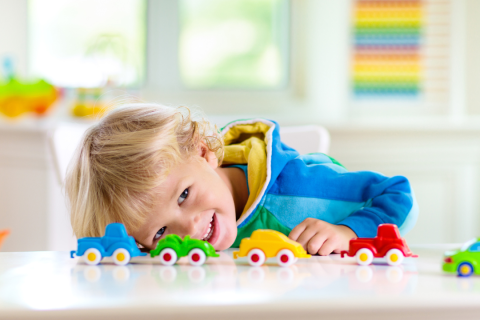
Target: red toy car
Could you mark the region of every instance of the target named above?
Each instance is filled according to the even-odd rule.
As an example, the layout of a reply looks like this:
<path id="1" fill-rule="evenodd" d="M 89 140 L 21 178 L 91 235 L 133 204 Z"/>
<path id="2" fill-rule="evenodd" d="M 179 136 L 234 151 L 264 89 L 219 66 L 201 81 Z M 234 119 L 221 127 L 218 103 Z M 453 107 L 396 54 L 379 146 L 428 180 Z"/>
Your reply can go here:
<path id="1" fill-rule="evenodd" d="M 394 266 L 401 264 L 405 256 L 406 257 L 419 257 L 411 252 L 405 240 L 401 236 L 398 227 L 393 224 L 382 224 L 378 226 L 377 235 L 375 238 L 359 238 L 350 240 L 349 251 L 342 251 L 341 254 L 342 259 L 346 255 L 356 258 L 356 262 L 360 265 L 367 265 L 371 264 L 374 258 L 386 258 L 388 264 Z"/>

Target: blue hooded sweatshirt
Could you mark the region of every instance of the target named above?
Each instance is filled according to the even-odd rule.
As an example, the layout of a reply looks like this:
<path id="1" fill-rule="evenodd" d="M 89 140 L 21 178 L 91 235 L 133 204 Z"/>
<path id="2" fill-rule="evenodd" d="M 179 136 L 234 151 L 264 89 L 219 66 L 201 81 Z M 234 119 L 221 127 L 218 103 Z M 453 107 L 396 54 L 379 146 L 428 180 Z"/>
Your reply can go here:
<path id="1" fill-rule="evenodd" d="M 349 172 L 333 158 L 321 153 L 302 155 L 281 142 L 278 124 L 273 121 L 261 119 L 235 121 L 224 127 L 221 132 L 225 143 L 224 165 L 247 165 L 247 180 L 249 188 L 249 197 L 243 213 L 237 221 L 238 235 L 232 247 L 238 247 L 242 238 L 250 236 L 253 231 L 259 229 L 271 229 L 279 231 L 288 236 L 291 230 L 307 218 L 316 218 L 333 224 L 349 226 L 359 237 L 375 237 L 378 225 L 385 223 L 392 223 L 397 225 L 403 236 L 415 225 L 418 215 L 418 207 L 408 180 L 402 176 L 387 177 L 375 172 L 367 171 Z"/>

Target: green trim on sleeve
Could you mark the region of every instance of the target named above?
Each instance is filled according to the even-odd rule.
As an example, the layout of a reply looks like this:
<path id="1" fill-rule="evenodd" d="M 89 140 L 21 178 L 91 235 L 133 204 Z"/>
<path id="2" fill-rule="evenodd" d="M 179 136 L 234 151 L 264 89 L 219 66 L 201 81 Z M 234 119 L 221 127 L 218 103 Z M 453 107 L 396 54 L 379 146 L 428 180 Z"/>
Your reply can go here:
<path id="1" fill-rule="evenodd" d="M 311 155 L 318 154 L 322 154 L 328 157 L 332 162 L 333 163 L 342 167 L 347 170 L 347 168 L 335 159 L 332 157 L 324 153 L 315 152 L 313 153 L 307 153 L 309 154 L 313 154 Z"/>
<path id="2" fill-rule="evenodd" d="M 345 169 L 346 169 L 346 167 L 342 165 L 342 164 L 332 157 L 328 155 L 324 154 L 328 157 L 329 157 L 332 162 L 333 163 L 342 167 Z"/>

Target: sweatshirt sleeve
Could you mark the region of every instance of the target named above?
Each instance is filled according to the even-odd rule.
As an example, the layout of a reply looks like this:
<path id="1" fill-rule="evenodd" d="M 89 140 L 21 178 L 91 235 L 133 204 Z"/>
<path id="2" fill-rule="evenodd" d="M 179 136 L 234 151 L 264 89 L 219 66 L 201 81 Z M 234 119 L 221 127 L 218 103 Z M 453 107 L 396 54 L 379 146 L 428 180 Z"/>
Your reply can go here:
<path id="1" fill-rule="evenodd" d="M 280 202 L 287 197 L 292 197 L 305 199 L 301 202 L 313 204 L 307 210 L 310 216 L 324 220 L 335 224 L 348 226 L 360 237 L 372 237 L 376 235 L 378 225 L 384 223 L 392 223 L 398 226 L 403 236 L 414 226 L 418 216 L 418 207 L 409 182 L 406 177 L 400 176 L 388 177 L 372 171 L 365 171 L 349 172 L 330 157 L 321 154 L 299 156 L 287 164 L 269 193 L 281 196 Z M 306 216 L 296 219 L 295 223 L 299 223 Z"/>
<path id="2" fill-rule="evenodd" d="M 378 225 L 385 223 L 392 223 L 397 225 L 402 235 L 405 235 L 414 225 L 418 216 L 418 207 L 416 202 L 408 180 L 402 176 L 396 176 L 389 178 L 374 172 L 363 171 L 357 173 L 355 178 L 358 187 L 362 192 L 362 198 L 367 200 L 367 205 L 351 214 L 336 224 L 348 226 L 360 237 L 375 237 L 377 232 Z"/>

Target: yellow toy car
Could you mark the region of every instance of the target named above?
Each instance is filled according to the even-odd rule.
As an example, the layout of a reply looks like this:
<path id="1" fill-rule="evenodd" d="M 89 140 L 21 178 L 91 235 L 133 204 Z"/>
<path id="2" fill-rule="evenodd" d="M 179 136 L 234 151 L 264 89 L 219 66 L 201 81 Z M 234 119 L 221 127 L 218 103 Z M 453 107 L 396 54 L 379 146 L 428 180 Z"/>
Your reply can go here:
<path id="1" fill-rule="evenodd" d="M 311 257 L 298 242 L 292 240 L 280 232 L 272 230 L 257 230 L 252 233 L 251 238 L 245 238 L 241 240 L 239 251 L 232 252 L 234 259 L 241 257 L 248 257 L 248 261 L 251 266 L 260 266 L 265 263 L 266 258 L 276 257 L 279 265 L 283 267 L 287 267 L 296 262 L 298 258 L 309 258 Z"/>

